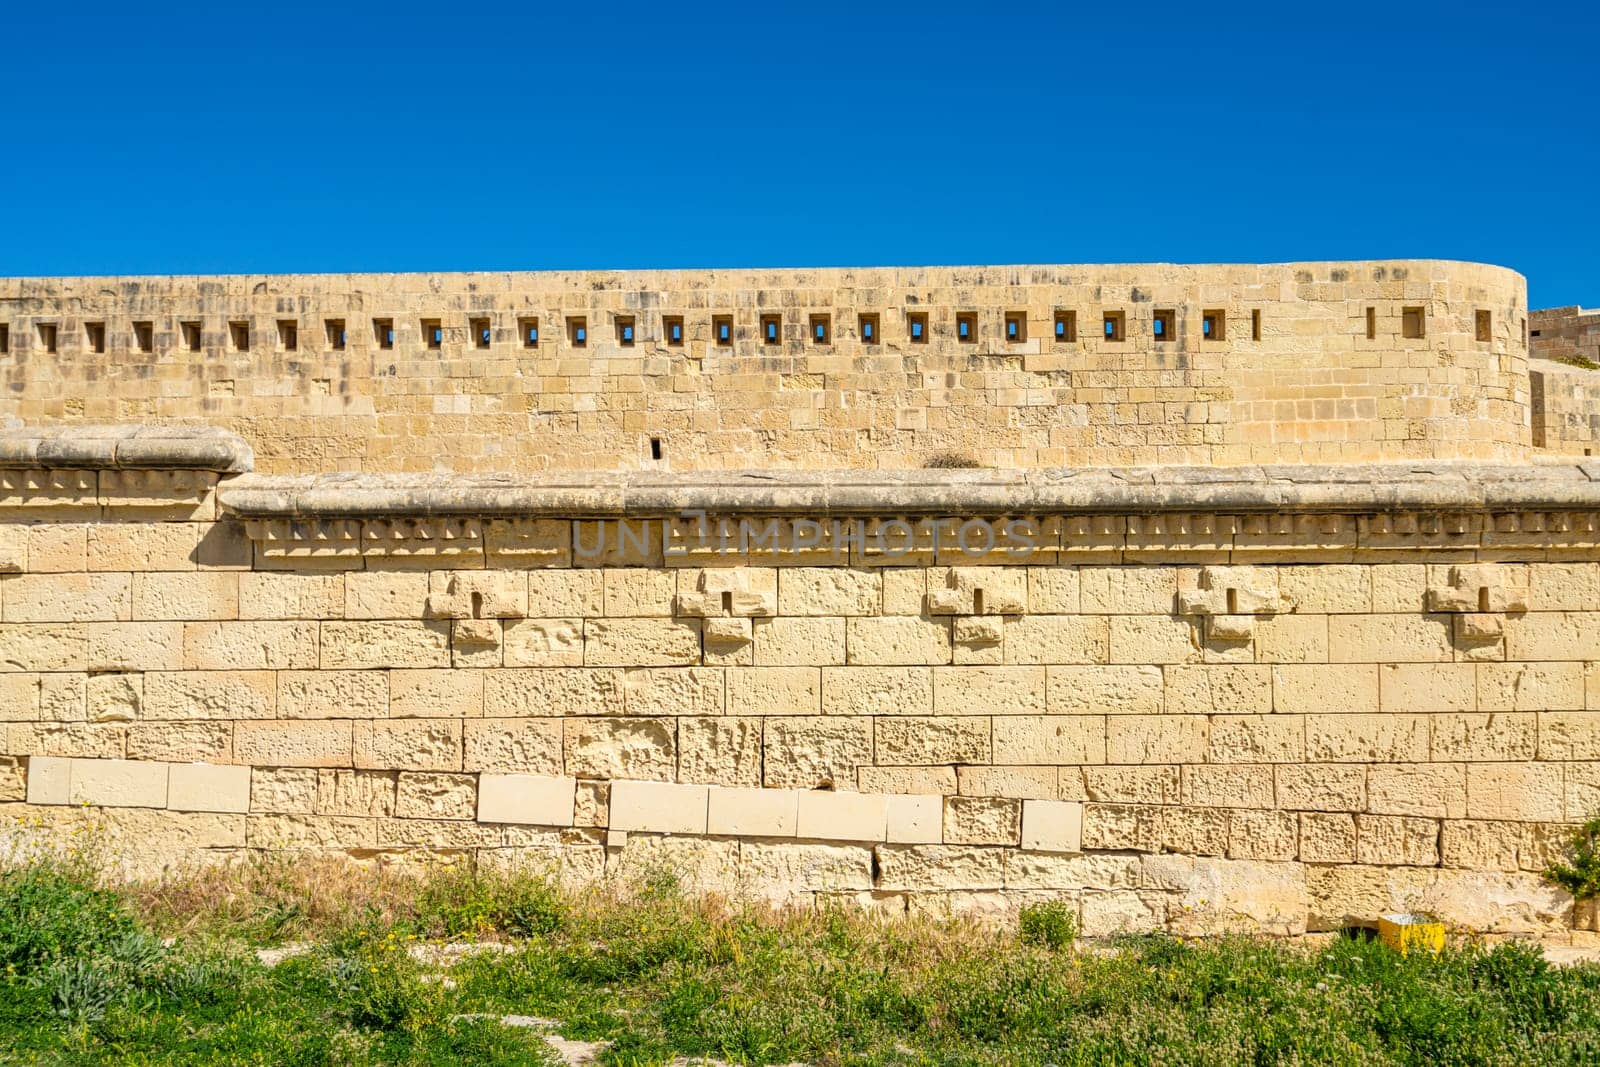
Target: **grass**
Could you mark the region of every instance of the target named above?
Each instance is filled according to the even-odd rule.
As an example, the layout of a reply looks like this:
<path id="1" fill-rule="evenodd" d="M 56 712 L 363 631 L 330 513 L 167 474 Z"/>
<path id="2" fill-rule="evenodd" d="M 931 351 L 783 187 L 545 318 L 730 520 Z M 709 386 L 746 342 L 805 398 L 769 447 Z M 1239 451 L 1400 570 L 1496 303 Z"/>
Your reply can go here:
<path id="1" fill-rule="evenodd" d="M 537 1032 L 496 1022 L 504 1013 L 554 1018 L 568 1038 L 610 1041 L 601 1063 L 634 1067 L 701 1055 L 747 1064 L 959 1065 L 1200 1064 L 1556 1064 L 1600 1061 L 1600 966 L 1553 970 L 1531 946 L 1462 944 L 1440 955 L 1399 956 L 1375 942 L 1341 939 L 1316 948 L 1238 937 L 1191 943 L 1161 936 L 1127 939 L 1108 952 L 1078 946 L 1072 909 L 1051 902 L 1028 909 L 1014 931 L 947 921 L 882 920 L 850 911 L 785 912 L 681 896 L 666 877 L 623 891 L 563 892 L 542 879 L 475 872 L 465 866 L 397 870 L 312 861 L 248 863 L 156 886 L 110 888 L 79 862 L 45 857 L 0 872 L 0 1062 L 66 1064 L 542 1064 L 557 1063 Z M 507 950 L 441 963 L 419 962 L 416 945 L 463 939 L 504 941 Z M 257 960 L 255 945 L 306 942 L 307 950 L 271 968 Z"/>

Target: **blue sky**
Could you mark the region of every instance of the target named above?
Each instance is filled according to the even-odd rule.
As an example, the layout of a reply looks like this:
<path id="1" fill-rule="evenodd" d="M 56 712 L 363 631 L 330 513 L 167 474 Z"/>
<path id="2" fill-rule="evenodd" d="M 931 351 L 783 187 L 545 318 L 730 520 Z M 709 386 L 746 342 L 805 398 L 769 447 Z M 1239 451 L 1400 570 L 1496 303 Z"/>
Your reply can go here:
<path id="1" fill-rule="evenodd" d="M 1160 261 L 1257 261 L 1428 256 L 1493 261 L 1527 274 L 1532 306 L 1600 302 L 1600 78 L 1583 58 L 1600 28 L 1596 5 L 1326 4 L 959 5 L 769 4 L 418 5 L 401 0 L 376 6 L 317 4 L 14 7 L 6 13 L 6 164 L 0 168 L 0 275 Z"/>

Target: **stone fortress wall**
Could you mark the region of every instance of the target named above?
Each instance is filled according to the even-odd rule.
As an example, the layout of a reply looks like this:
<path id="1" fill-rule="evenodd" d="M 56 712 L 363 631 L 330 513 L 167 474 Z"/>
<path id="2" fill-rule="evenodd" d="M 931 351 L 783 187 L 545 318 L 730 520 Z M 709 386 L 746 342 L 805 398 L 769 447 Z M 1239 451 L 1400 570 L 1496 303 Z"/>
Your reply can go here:
<path id="1" fill-rule="evenodd" d="M 1512 270 L 1438 260 L 1231 266 L 1067 266 L 831 270 L 40 279 L 0 280 L 5 412 L 27 420 L 211 424 L 232 429 L 251 441 L 262 472 L 798 469 L 1221 464 L 1522 457 L 1529 443 L 1525 282 Z"/>
<path id="2" fill-rule="evenodd" d="M 1532 462 L 1521 280 L 1494 267 L 1353 263 L 1305 270 L 1353 277 L 1428 271 L 1439 299 L 1340 295 L 1338 315 L 1423 330 L 1427 348 L 1380 340 L 1371 367 L 1410 366 L 1374 389 L 1375 406 L 1422 400 L 1416 437 L 1383 438 L 1384 417 L 1350 421 L 1364 462 L 1310 464 L 1285 432 L 1288 465 L 1095 465 L 1007 467 L 1015 455 L 1046 456 L 1057 429 L 1237 433 L 1247 422 L 1109 420 L 1086 396 L 1087 415 L 949 440 L 894 429 L 907 454 L 787 451 L 803 438 L 775 430 L 740 458 L 669 450 L 659 464 L 568 438 L 543 471 L 471 449 L 445 458 L 459 472 L 412 475 L 363 451 L 299 464 L 284 438 L 271 461 L 251 455 L 264 442 L 212 426 L 96 425 L 91 419 L 176 416 L 133 389 L 76 389 L 67 353 L 0 356 L 25 425 L 0 435 L 0 814 L 51 835 L 93 821 L 133 871 L 270 850 L 318 849 L 381 862 L 437 853 L 597 880 L 670 867 L 691 885 L 794 902 L 837 900 L 883 909 L 1005 913 L 1046 896 L 1074 901 L 1087 932 L 1333 929 L 1395 910 L 1426 910 L 1477 929 L 1552 935 L 1594 922 L 1537 875 L 1570 825 L 1600 810 L 1600 463 L 1576 456 Z M 1328 339 L 1329 316 L 1295 319 L 1267 311 L 1256 363 L 1298 368 L 1282 377 L 1233 366 L 1234 388 L 1308 388 L 1315 369 L 1295 338 Z M 1174 304 L 1178 323 L 1225 305 L 1229 342 L 1251 317 L 1222 287 Z M 1129 369 L 1096 372 L 1133 381 L 1162 355 L 1132 324 L 1163 306 L 1129 304 Z M 818 370 L 813 411 L 886 413 Z M 740 359 L 735 352 L 698 357 L 721 370 L 678 394 L 693 408 Z M 466 418 L 417 424 L 437 451 L 470 436 Z M 143 389 L 183 396 L 200 374 L 156 371 Z M 959 446 L 981 469 L 913 469 Z M 872 370 L 890 357 L 856 347 L 839 367 Z M 1003 330 L 1008 300 L 978 311 L 979 329 Z M 975 420 L 1004 402 L 944 397 Z M 237 374 L 233 402 L 269 388 Z M 195 421 L 252 426 L 232 408 Z M 1178 352 L 1204 363 L 1191 323 Z M 1025 345 L 1054 351 L 1031 316 Z M 308 398 L 281 398 L 307 424 Z M 102 309 L 108 324 L 145 315 Z M 1422 324 L 1399 322 L 1414 298 Z"/>
<path id="3" fill-rule="evenodd" d="M 1600 311 L 1571 306 L 1531 312 L 1529 322 L 1533 444 L 1539 449 L 1568 454 L 1594 455 L 1600 447 Z"/>

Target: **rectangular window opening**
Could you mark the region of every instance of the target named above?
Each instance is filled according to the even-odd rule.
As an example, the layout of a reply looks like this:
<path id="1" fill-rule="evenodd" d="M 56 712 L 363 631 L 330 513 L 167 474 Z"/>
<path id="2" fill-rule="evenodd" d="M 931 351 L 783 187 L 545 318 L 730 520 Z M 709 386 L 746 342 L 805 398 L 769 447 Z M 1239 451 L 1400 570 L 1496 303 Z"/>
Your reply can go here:
<path id="1" fill-rule="evenodd" d="M 8 354 L 10 350 L 10 329 L 8 324 L 0 324 L 0 354 Z"/>
<path id="2" fill-rule="evenodd" d="M 394 348 L 394 327 L 392 319 L 373 319 L 374 342 L 380 350 L 389 350 Z"/>
<path id="3" fill-rule="evenodd" d="M 1123 342 L 1126 338 L 1126 317 L 1123 311 L 1108 311 L 1103 314 L 1103 332 L 1104 340 L 1108 342 Z"/>
<path id="4" fill-rule="evenodd" d="M 154 323 L 147 321 L 140 321 L 132 323 L 134 341 L 138 351 L 146 353 L 153 352 L 154 348 Z"/>
<path id="5" fill-rule="evenodd" d="M 235 351 L 248 352 L 250 344 L 250 332 L 248 322 L 240 321 L 229 322 L 229 333 L 231 345 Z"/>
<path id="6" fill-rule="evenodd" d="M 41 345 L 48 354 L 57 352 L 58 336 L 58 326 L 54 323 L 40 323 L 37 327 L 37 333 Z"/>
<path id="7" fill-rule="evenodd" d="M 1425 316 L 1423 307 L 1407 307 L 1402 309 L 1402 336 L 1407 339 L 1423 339 L 1425 335 Z"/>
<path id="8" fill-rule="evenodd" d="M 1054 332 L 1055 340 L 1059 343 L 1071 343 L 1076 342 L 1076 311 L 1058 309 L 1054 315 Z"/>
<path id="9" fill-rule="evenodd" d="M 291 320 L 278 320 L 277 325 L 278 340 L 281 348 L 285 351 L 296 351 L 298 346 L 298 324 Z"/>
<path id="10" fill-rule="evenodd" d="M 1365 312 L 1365 326 L 1367 339 L 1372 340 L 1376 339 L 1376 308 L 1369 306 Z"/>
<path id="11" fill-rule="evenodd" d="M 656 460 L 661 460 L 663 453 L 662 444 L 660 438 L 650 438 L 651 459 Z"/>
<path id="12" fill-rule="evenodd" d="M 825 345 L 831 343 L 831 325 L 829 315 L 811 315 L 809 321 L 809 332 L 814 344 Z"/>
<path id="13" fill-rule="evenodd" d="M 1202 331 L 1203 341 L 1226 341 L 1226 313 L 1224 309 L 1208 309 L 1202 311 Z"/>
<path id="14" fill-rule="evenodd" d="M 1176 311 L 1169 309 L 1159 309 L 1153 312 L 1153 323 L 1152 328 L 1154 340 L 1161 342 L 1168 342 L 1176 340 Z"/>
<path id="15" fill-rule="evenodd" d="M 191 352 L 200 352 L 202 347 L 202 335 L 201 322 L 184 322 L 179 325 L 184 348 Z"/>
<path id="16" fill-rule="evenodd" d="M 578 348 L 587 347 L 587 323 L 585 317 L 568 317 L 567 322 L 568 338 L 570 346 Z"/>
<path id="17" fill-rule="evenodd" d="M 861 343 L 870 345 L 881 343 L 879 314 L 871 313 L 858 314 L 858 334 Z"/>
<path id="18" fill-rule="evenodd" d="M 666 342 L 669 346 L 681 346 L 684 342 L 684 321 L 682 317 L 676 316 L 668 316 L 663 319 L 664 331 Z"/>
<path id="19" fill-rule="evenodd" d="M 956 332 L 958 341 L 964 343 L 974 343 L 977 339 L 977 321 L 975 313 L 966 312 L 956 314 Z"/>
<path id="20" fill-rule="evenodd" d="M 105 351 L 106 326 L 104 322 L 91 322 L 85 324 L 86 341 L 90 351 L 102 355 Z"/>
<path id="21" fill-rule="evenodd" d="M 1492 340 L 1493 335 L 1492 312 L 1487 310 L 1478 310 L 1475 314 L 1475 326 L 1476 340 L 1480 342 L 1488 342 Z"/>
<path id="22" fill-rule="evenodd" d="M 422 319 L 420 325 L 426 348 L 432 350 L 442 350 L 443 333 L 441 319 Z"/>
<path id="23" fill-rule="evenodd" d="M 781 341 L 781 315 L 763 315 L 760 319 L 760 333 L 761 343 L 765 345 L 778 345 Z"/>
<path id="24" fill-rule="evenodd" d="M 720 347 L 730 347 L 733 342 L 733 320 L 731 316 L 714 316 L 712 321 L 713 339 L 715 344 Z"/>
<path id="25" fill-rule="evenodd" d="M 518 329 L 522 342 L 523 347 L 528 348 L 537 347 L 539 342 L 539 318 L 520 318 L 518 322 Z"/>
<path id="26" fill-rule="evenodd" d="M 480 349 L 490 348 L 492 343 L 492 324 L 489 318 L 472 318 L 469 324 L 475 348 Z"/>
<path id="27" fill-rule="evenodd" d="M 344 319 L 330 319 L 325 321 L 328 349 L 338 351 L 345 349 L 347 338 Z"/>
<path id="28" fill-rule="evenodd" d="M 632 347 L 635 343 L 635 319 L 631 316 L 618 316 L 615 320 L 615 331 L 618 344 L 625 347 Z"/>
<path id="29" fill-rule="evenodd" d="M 926 313 L 921 312 L 907 313 L 908 335 L 911 343 L 918 344 L 927 343 L 928 337 L 928 317 Z"/>
<path id="30" fill-rule="evenodd" d="M 1253 341 L 1261 341 L 1261 313 L 1260 309 L 1252 309 L 1251 314 L 1251 332 Z"/>
<path id="31" fill-rule="evenodd" d="M 1007 312 L 1004 317 L 1004 327 L 1005 339 L 1007 343 L 1021 343 L 1027 340 L 1027 318 L 1025 312 L 1015 311 L 1017 312 Z"/>

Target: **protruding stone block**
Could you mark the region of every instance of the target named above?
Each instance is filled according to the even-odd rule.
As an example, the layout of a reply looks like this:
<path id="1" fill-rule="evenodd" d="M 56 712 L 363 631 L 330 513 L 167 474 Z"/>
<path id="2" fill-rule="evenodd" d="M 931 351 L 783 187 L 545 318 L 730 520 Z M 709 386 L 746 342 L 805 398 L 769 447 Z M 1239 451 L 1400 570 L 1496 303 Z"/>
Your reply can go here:
<path id="1" fill-rule="evenodd" d="M 511 823 L 566 827 L 574 825 L 576 782 L 573 778 L 486 773 L 479 776 L 477 818 L 478 822 Z"/>
<path id="2" fill-rule="evenodd" d="M 72 760 L 66 758 L 43 756 L 33 756 L 28 758 L 26 799 L 29 804 L 42 805 L 64 805 L 70 803 L 70 772 Z"/>
<path id="3" fill-rule="evenodd" d="M 180 811 L 244 813 L 250 811 L 251 769 L 245 766 L 232 766 L 197 763 L 179 763 L 170 765 L 168 785 L 167 808 Z"/>
<path id="4" fill-rule="evenodd" d="M 798 799 L 798 836 L 802 838 L 880 842 L 886 840 L 888 798 L 882 795 L 810 790 L 800 792 Z"/>
<path id="5" fill-rule="evenodd" d="M 703 834 L 707 833 L 708 797 L 709 786 L 662 782 L 618 780 L 612 783 L 609 811 L 611 830 L 690 834 Z"/>
<path id="6" fill-rule="evenodd" d="M 1027 850 L 1061 852 L 1080 852 L 1081 846 L 1083 804 L 1075 802 L 1032 799 L 1023 799 L 1022 807 L 1021 847 Z"/>
<path id="7" fill-rule="evenodd" d="M 940 795 L 890 795 L 887 802 L 886 827 L 886 842 L 893 844 L 937 844 L 942 841 L 943 799 Z"/>
<path id="8" fill-rule="evenodd" d="M 707 832 L 714 835 L 777 837 L 794 837 L 797 829 L 797 791 L 788 789 L 734 788 L 714 788 L 709 789 L 709 800 Z"/>
<path id="9" fill-rule="evenodd" d="M 162 808 L 167 806 L 169 765 L 165 763 L 112 759 L 74 759 L 70 774 L 69 803 L 111 807 L 139 807 Z"/>

